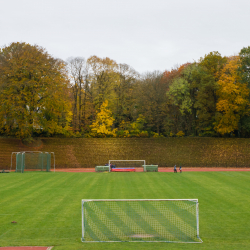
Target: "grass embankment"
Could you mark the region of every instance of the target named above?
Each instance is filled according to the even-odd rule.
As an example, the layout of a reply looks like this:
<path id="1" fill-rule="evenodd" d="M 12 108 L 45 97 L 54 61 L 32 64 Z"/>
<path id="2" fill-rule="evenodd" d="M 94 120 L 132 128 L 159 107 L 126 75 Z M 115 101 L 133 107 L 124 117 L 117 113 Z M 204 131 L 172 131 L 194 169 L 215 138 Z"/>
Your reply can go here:
<path id="1" fill-rule="evenodd" d="M 91 250 L 106 249 L 113 250 L 129 249 L 133 250 L 162 249 L 223 249 L 227 250 L 234 249 L 249 249 L 250 243 L 249 231 L 250 223 L 249 195 L 250 191 L 250 172 L 186 172 L 181 174 L 167 173 L 66 173 L 26 172 L 22 174 L 18 173 L 0 174 L 0 246 L 18 246 L 30 245 L 55 246 L 54 250 L 78 250 L 82 249 Z M 155 243 L 81 243 L 81 199 L 95 199 L 93 198 L 127 199 L 167 198 L 171 199 L 184 198 L 198 198 L 200 206 L 200 236 L 203 241 L 203 244 Z M 13 224 L 12 220 L 18 222 Z"/>
<path id="2" fill-rule="evenodd" d="M 157 164 L 162 167 L 170 167 L 180 164 L 185 167 L 250 167 L 250 140 L 234 138 L 227 139 L 221 138 L 123 138 L 107 138 L 103 139 L 91 138 L 76 138 L 72 139 L 68 138 L 43 138 L 31 147 L 26 146 L 17 139 L 12 139 L 0 138 L 0 169 L 10 168 L 11 153 L 19 151 L 40 151 L 55 152 L 57 168 L 64 167 L 72 168 L 73 167 L 93 167 L 107 163 L 111 159 L 130 159 L 146 160 L 147 164 Z"/>

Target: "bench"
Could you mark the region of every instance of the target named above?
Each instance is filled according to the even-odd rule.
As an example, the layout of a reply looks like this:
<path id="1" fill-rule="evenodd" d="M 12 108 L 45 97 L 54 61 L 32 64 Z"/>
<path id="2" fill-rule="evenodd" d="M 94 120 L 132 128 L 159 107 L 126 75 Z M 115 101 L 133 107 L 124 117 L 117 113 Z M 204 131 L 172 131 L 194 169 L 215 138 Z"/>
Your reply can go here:
<path id="1" fill-rule="evenodd" d="M 109 171 L 109 166 L 96 166 L 95 168 L 95 172 L 104 172 Z"/>
<path id="2" fill-rule="evenodd" d="M 145 172 L 158 172 L 158 165 L 143 165 L 144 171 Z"/>
<path id="3" fill-rule="evenodd" d="M 2 169 L 4 170 L 0 171 L 0 173 L 9 173 L 9 171 L 7 170 Z"/>

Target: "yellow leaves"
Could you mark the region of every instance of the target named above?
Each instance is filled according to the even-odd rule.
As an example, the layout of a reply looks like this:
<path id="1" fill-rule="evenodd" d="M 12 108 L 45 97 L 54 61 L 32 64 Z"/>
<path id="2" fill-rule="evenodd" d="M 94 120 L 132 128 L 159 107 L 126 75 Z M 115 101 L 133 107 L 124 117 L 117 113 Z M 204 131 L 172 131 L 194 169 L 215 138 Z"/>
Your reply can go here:
<path id="1" fill-rule="evenodd" d="M 112 113 L 108 108 L 108 102 L 106 99 L 101 106 L 100 110 L 96 115 L 96 119 L 92 124 L 91 126 L 92 136 L 97 137 L 105 137 L 110 136 L 115 137 L 117 129 L 112 129 L 113 124 L 115 119 L 112 117 Z"/>
<path id="2" fill-rule="evenodd" d="M 145 122 L 145 117 L 141 114 L 139 114 L 139 116 L 136 120 L 136 121 L 130 124 L 131 130 L 132 131 L 136 131 L 138 132 L 142 130 L 144 125 L 146 121 Z"/>
<path id="3" fill-rule="evenodd" d="M 96 75 L 100 74 L 100 72 L 105 71 L 109 72 L 109 73 L 114 71 L 115 67 L 116 69 L 118 65 L 117 64 L 115 61 L 107 57 L 105 58 L 100 58 L 96 56 L 92 56 L 87 60 L 88 66 L 89 64 L 92 68 L 92 69 Z"/>
<path id="4" fill-rule="evenodd" d="M 24 43 L 13 43 L 9 46 L 4 48 L 0 54 L 0 74 L 5 77 L 0 79 L 0 86 L 2 86 L 2 90 L 0 93 L 0 118 L 5 120 L 4 130 L 11 134 L 15 135 L 22 138 L 32 136 L 34 129 L 37 133 L 37 129 L 45 131 L 49 134 L 60 133 L 69 125 L 71 118 L 69 113 L 70 107 L 67 85 L 68 80 L 62 72 L 63 64 L 60 60 L 52 58 L 42 47 L 34 46 Z"/>
<path id="5" fill-rule="evenodd" d="M 221 75 L 218 82 L 219 88 L 217 91 L 218 99 L 216 106 L 216 110 L 220 112 L 216 117 L 215 128 L 216 131 L 222 134 L 230 133 L 237 129 L 238 129 L 238 124 L 241 116 L 245 114 L 247 110 L 249 91 L 246 84 L 240 83 L 240 79 L 238 73 L 239 61 L 239 57 L 235 56 L 228 59 L 227 63 L 221 71 Z"/>
<path id="6" fill-rule="evenodd" d="M 179 131 L 176 135 L 178 137 L 182 137 L 186 134 L 182 131 Z"/>

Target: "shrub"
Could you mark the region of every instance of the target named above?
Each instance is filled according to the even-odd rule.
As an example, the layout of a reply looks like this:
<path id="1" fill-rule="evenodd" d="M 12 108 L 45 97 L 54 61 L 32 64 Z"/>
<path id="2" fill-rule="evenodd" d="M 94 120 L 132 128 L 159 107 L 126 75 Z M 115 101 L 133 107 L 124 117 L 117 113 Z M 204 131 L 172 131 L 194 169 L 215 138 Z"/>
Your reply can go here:
<path id="1" fill-rule="evenodd" d="M 182 131 L 179 131 L 176 135 L 178 137 L 182 137 L 186 134 Z"/>

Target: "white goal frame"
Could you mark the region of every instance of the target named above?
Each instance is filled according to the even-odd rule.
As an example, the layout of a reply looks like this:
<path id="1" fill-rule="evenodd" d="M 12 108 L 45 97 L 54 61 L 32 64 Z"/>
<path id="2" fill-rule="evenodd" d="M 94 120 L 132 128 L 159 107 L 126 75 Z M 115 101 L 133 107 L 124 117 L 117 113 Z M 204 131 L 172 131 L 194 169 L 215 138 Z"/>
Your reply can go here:
<path id="1" fill-rule="evenodd" d="M 109 172 L 111 172 L 111 170 L 110 166 L 111 162 L 143 162 L 142 166 L 145 165 L 146 165 L 146 160 L 109 160 Z"/>
<path id="2" fill-rule="evenodd" d="M 158 242 L 177 243 L 201 243 L 203 242 L 200 237 L 199 234 L 199 204 L 198 199 L 82 199 L 82 205 L 81 203 L 82 209 L 82 242 Z M 137 241 L 131 240 L 121 241 L 101 240 L 86 240 L 84 239 L 85 235 L 85 217 L 84 204 L 88 202 L 122 202 L 125 201 L 131 202 L 138 201 L 154 201 L 152 202 L 159 201 L 168 201 L 172 202 L 177 201 L 188 201 L 193 202 L 196 210 L 195 209 L 196 229 L 196 240 L 182 241 L 162 240 L 150 240 Z M 98 215 L 98 209 L 95 209 L 95 211 Z"/>

